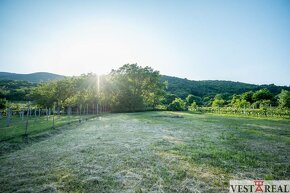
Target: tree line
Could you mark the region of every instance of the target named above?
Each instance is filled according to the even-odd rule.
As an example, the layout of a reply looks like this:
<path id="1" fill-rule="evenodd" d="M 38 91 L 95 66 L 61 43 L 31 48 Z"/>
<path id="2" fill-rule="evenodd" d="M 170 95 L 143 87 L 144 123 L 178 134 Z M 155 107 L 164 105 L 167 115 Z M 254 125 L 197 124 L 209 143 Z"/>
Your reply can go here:
<path id="1" fill-rule="evenodd" d="M 282 90 L 278 95 L 273 95 L 268 89 L 264 88 L 254 92 L 250 91 L 245 92 L 239 95 L 234 94 L 231 97 L 225 96 L 222 94 L 216 94 L 210 101 L 207 105 L 201 105 L 203 98 L 189 94 L 185 99 L 178 98 L 174 98 L 171 94 L 167 95 L 170 100 L 165 100 L 164 105 L 164 109 L 178 111 L 192 110 L 198 107 L 210 107 L 214 108 L 231 107 L 237 109 L 245 108 L 258 109 L 272 108 L 289 109 L 290 107 L 290 92 L 287 90 Z M 171 103 L 167 103 L 173 99 L 174 99 Z"/>
<path id="2" fill-rule="evenodd" d="M 23 81 L 10 81 L 0 84 L 0 108 L 4 108 L 8 105 L 7 101 L 33 101 L 39 108 L 49 108 L 56 107 L 63 109 L 70 107 L 75 108 L 88 105 L 92 106 L 97 104 L 104 106 L 114 112 L 131 112 L 149 110 L 162 110 L 183 111 L 195 109 L 198 107 L 208 107 L 219 108 L 223 107 L 244 108 L 251 108 L 256 109 L 274 107 L 285 109 L 290 108 L 290 92 L 284 88 L 279 90 L 276 88 L 271 90 L 266 87 L 258 90 L 248 90 L 249 88 L 257 88 L 252 85 L 241 83 L 246 88 L 238 88 L 240 93 L 233 93 L 234 87 L 227 92 L 213 94 L 213 87 L 207 95 L 194 95 L 190 90 L 182 89 L 182 96 L 177 92 L 172 94 L 172 88 L 171 81 L 165 81 L 163 76 L 157 71 L 149 67 L 142 67 L 135 64 L 126 64 L 121 67 L 112 71 L 106 75 L 98 75 L 91 73 L 73 77 L 67 77 L 63 79 L 44 82 L 38 84 L 30 83 Z M 200 93 L 206 92 L 209 87 L 204 88 L 200 86 Z M 191 81 L 185 80 L 184 88 Z"/>
<path id="3" fill-rule="evenodd" d="M 29 98 L 42 108 L 51 108 L 55 107 L 61 109 L 70 107 L 73 108 L 84 107 L 87 105 L 91 106 L 98 105 L 108 108 L 113 112 L 131 112 L 149 110 L 155 109 L 160 102 L 164 94 L 165 84 L 160 81 L 160 76 L 159 72 L 154 70 L 150 67 L 142 67 L 135 64 L 126 64 L 116 70 L 112 70 L 108 75 L 103 75 L 99 76 L 91 73 L 75 77 L 68 77 L 61 80 L 57 80 L 41 83 L 31 91 Z"/>

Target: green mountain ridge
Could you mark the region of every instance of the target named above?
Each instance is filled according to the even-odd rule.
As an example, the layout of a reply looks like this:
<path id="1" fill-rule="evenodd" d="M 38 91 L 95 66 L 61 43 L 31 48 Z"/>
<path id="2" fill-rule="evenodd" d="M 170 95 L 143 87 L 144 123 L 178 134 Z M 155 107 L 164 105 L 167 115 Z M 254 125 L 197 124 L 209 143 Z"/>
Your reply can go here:
<path id="1" fill-rule="evenodd" d="M 65 76 L 60 75 L 46 72 L 39 72 L 27 74 L 22 74 L 6 72 L 0 72 L 0 80 L 19 80 L 26 81 L 34 83 L 38 83 L 44 81 L 54 80 L 59 79 L 63 79 Z"/>
<path id="2" fill-rule="evenodd" d="M 289 90 L 290 92 L 290 86 L 279 86 L 272 84 L 266 85 L 259 85 L 239 82 L 220 80 L 202 80 L 198 81 L 185 79 L 169 76 L 163 75 L 161 78 L 162 81 L 168 81 L 168 86 L 167 91 L 178 96 L 179 97 L 184 98 L 190 94 L 202 97 L 207 96 L 213 96 L 217 94 L 226 94 L 231 95 L 236 94 L 240 94 L 251 90 L 254 91 L 264 88 L 270 89 L 268 90 L 275 95 L 281 92 L 282 89 Z"/>
<path id="3" fill-rule="evenodd" d="M 211 97 L 217 94 L 231 95 L 236 94 L 240 94 L 251 90 L 254 91 L 264 88 L 266 88 L 270 90 L 272 94 L 276 95 L 276 94 L 280 93 L 282 89 L 289 90 L 290 92 L 290 86 L 279 86 L 272 84 L 266 85 L 260 85 L 238 82 L 222 80 L 202 80 L 198 81 L 194 80 L 189 80 L 185 78 L 181 78 L 170 76 L 162 75 L 160 80 L 168 82 L 167 92 L 174 94 L 179 97 L 186 98 L 190 94 L 195 95 L 201 97 L 209 96 Z M 28 74 L 21 74 L 5 72 L 0 72 L 0 80 L 5 81 L 3 80 L 26 81 L 33 83 L 39 83 L 39 82 L 60 79 L 62 79 L 66 76 L 45 72 L 39 72 Z M 7 84 L 4 81 L 3 84 Z"/>

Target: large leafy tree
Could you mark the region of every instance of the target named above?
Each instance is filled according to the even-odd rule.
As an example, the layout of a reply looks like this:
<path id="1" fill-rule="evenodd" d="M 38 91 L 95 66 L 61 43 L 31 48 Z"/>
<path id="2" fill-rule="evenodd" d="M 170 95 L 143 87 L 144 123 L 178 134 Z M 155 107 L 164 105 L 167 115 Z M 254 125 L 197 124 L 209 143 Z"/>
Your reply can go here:
<path id="1" fill-rule="evenodd" d="M 272 95 L 270 91 L 268 89 L 264 88 L 265 89 L 261 89 L 257 91 L 253 94 L 253 99 L 255 102 L 258 101 L 266 100 L 270 100 L 272 99 Z"/>
<path id="2" fill-rule="evenodd" d="M 44 107 L 52 107 L 57 100 L 55 93 L 55 82 L 47 82 L 39 85 L 34 89 L 31 95 L 31 97 L 39 106 Z"/>
<path id="3" fill-rule="evenodd" d="M 159 103 L 162 98 L 164 94 L 165 84 L 160 81 L 160 75 L 158 71 L 154 71 L 151 67 L 142 67 L 135 64 L 126 64 L 116 70 L 113 70 L 109 75 L 111 87 L 111 95 L 110 93 L 112 109 L 115 111 L 136 111 L 143 110 L 149 108 L 153 108 Z"/>

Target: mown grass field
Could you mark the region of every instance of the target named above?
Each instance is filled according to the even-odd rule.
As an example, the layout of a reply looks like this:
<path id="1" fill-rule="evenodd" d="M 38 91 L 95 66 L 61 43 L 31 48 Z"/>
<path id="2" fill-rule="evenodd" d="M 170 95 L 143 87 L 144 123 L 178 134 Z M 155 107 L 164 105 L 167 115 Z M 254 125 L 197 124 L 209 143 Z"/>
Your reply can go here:
<path id="1" fill-rule="evenodd" d="M 183 113 L 167 112 L 144 112 L 146 113 L 110 114 L 96 118 L 80 125 L 66 126 L 71 127 L 37 142 L 30 144 L 19 150 L 0 156 L 0 192 L 228 192 L 228 184 L 230 179 L 290 179 L 290 120 L 272 120 Z"/>

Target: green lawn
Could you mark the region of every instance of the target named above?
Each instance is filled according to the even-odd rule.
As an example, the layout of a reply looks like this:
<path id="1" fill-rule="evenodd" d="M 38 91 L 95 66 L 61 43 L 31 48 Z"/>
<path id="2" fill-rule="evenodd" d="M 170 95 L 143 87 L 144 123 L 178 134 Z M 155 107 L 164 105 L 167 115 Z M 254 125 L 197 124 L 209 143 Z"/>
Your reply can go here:
<path id="1" fill-rule="evenodd" d="M 37 142 L 30 144 L 19 150 L 0 156 L 0 192 L 53 192 L 228 192 L 228 184 L 230 179 L 290 179 L 290 120 L 271 120 L 183 113 L 165 112 L 145 112 L 147 113 L 110 114 L 91 120 L 80 125 L 66 126 L 71 128 Z"/>

